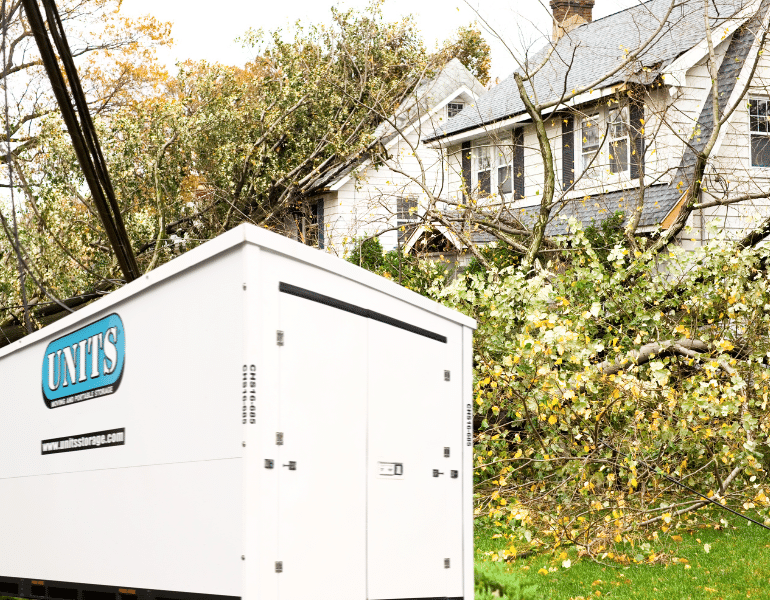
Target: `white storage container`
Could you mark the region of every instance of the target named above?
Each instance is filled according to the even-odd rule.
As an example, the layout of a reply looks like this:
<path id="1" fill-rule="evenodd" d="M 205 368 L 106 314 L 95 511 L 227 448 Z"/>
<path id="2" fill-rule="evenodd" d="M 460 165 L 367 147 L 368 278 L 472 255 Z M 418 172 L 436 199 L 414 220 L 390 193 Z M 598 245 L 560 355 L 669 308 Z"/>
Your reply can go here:
<path id="1" fill-rule="evenodd" d="M 242 226 L 190 252 L 70 316 L 0 350 L 0 594 L 56 600 L 145 600 L 211 598 L 255 600 L 380 600 L 473 597 L 472 506 L 472 320 L 339 259 L 252 226 Z"/>

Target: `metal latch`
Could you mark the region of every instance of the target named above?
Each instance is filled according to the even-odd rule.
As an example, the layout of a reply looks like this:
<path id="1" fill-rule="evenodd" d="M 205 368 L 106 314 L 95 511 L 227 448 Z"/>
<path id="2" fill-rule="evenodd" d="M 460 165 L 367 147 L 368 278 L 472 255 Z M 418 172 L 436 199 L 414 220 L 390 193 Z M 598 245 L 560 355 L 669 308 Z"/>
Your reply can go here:
<path id="1" fill-rule="evenodd" d="M 290 471 L 295 471 L 296 469 L 296 461 L 291 461 L 287 464 L 282 465 L 285 467 L 288 467 Z"/>
<path id="2" fill-rule="evenodd" d="M 445 447 L 444 450 L 444 456 L 445 458 L 449 458 L 450 456 L 450 449 L 449 447 Z"/>
<path id="3" fill-rule="evenodd" d="M 283 565 L 282 561 L 276 561 L 275 564 L 275 572 L 278 573 L 282 573 L 283 571 Z"/>
<path id="4" fill-rule="evenodd" d="M 444 370 L 444 380 L 448 382 L 451 380 L 451 374 L 449 370 Z"/>
<path id="5" fill-rule="evenodd" d="M 278 346 L 284 346 L 284 332 L 279 330 L 276 333 L 276 342 Z"/>
<path id="6" fill-rule="evenodd" d="M 403 463 L 390 463 L 378 462 L 378 474 L 380 477 L 403 476 Z"/>
<path id="7" fill-rule="evenodd" d="M 439 470 L 437 469 L 433 469 L 433 476 L 434 478 L 444 474 L 443 472 L 439 472 Z"/>
<path id="8" fill-rule="evenodd" d="M 444 561 L 444 568 L 450 568 L 450 560 L 449 558 L 445 558 Z"/>

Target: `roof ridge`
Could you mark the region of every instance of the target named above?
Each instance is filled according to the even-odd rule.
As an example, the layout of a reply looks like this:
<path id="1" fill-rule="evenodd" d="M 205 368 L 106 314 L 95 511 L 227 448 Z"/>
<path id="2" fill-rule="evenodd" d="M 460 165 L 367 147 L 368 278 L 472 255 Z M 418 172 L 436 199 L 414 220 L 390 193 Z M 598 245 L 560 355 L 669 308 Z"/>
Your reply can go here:
<path id="1" fill-rule="evenodd" d="M 655 2 L 655 0 L 645 0 L 645 1 L 629 7 L 624 9 L 619 10 L 615 12 L 582 24 L 579 27 L 592 24 L 628 11 L 636 9 L 646 4 L 649 4 Z"/>

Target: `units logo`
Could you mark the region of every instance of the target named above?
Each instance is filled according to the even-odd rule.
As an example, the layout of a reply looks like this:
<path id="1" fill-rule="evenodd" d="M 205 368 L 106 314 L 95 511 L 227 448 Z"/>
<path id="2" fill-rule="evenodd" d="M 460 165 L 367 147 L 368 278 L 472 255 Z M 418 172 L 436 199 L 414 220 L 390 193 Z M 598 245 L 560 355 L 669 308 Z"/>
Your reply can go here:
<path id="1" fill-rule="evenodd" d="M 125 335 L 122 321 L 117 314 L 112 314 L 104 318 L 50 343 L 45 352 L 42 368 L 42 386 L 45 403 L 51 409 L 88 400 L 116 392 L 121 382 L 125 359 Z"/>

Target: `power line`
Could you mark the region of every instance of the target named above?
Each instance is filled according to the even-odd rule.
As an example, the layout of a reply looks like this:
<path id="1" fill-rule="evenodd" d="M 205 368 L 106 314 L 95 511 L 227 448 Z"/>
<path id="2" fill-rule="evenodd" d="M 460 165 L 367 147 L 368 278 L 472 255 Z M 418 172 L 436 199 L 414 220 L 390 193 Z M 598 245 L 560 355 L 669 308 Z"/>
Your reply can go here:
<path id="1" fill-rule="evenodd" d="M 92 195 L 97 210 L 126 281 L 132 281 L 141 275 L 118 205 L 98 139 L 60 17 L 54 0 L 42 0 L 46 13 L 48 29 L 41 13 L 37 0 L 22 0 L 27 19 L 38 46 L 40 54 L 73 144 L 80 165 Z M 50 39 L 56 47 L 64 71 L 63 75 Z"/>

